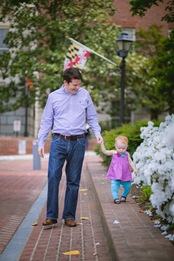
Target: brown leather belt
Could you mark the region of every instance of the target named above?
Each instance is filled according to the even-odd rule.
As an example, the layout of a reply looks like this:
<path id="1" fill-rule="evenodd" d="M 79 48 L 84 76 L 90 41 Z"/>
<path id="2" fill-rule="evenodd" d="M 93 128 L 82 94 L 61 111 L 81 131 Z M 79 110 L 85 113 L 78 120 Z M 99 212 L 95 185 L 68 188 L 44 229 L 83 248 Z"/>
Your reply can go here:
<path id="1" fill-rule="evenodd" d="M 53 133 L 53 136 L 57 136 L 61 138 L 62 139 L 67 140 L 71 140 L 69 141 L 74 140 L 76 140 L 80 138 L 84 138 L 85 136 L 85 134 L 78 135 L 68 136 L 62 135 L 58 133 Z"/>

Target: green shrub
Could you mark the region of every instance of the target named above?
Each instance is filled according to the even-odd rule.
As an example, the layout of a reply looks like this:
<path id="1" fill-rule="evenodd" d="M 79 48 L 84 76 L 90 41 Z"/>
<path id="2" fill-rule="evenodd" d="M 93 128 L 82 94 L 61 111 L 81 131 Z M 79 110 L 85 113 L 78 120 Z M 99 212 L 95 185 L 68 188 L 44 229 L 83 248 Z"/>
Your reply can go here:
<path id="1" fill-rule="evenodd" d="M 142 188 L 142 194 L 140 198 L 141 201 L 145 202 L 145 201 L 149 202 L 150 201 L 150 197 L 152 193 L 151 187 L 148 185 L 143 185 Z"/>

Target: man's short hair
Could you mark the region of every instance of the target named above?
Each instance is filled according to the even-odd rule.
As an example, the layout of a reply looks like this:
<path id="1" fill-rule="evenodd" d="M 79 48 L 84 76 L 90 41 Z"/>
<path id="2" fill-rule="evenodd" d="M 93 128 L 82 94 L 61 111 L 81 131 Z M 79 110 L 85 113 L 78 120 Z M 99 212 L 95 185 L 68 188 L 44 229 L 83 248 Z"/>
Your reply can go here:
<path id="1" fill-rule="evenodd" d="M 82 80 L 82 76 L 80 70 L 78 68 L 70 67 L 71 68 L 67 68 L 63 73 L 63 78 L 66 82 L 70 83 L 72 80 L 73 79 L 77 79 Z"/>

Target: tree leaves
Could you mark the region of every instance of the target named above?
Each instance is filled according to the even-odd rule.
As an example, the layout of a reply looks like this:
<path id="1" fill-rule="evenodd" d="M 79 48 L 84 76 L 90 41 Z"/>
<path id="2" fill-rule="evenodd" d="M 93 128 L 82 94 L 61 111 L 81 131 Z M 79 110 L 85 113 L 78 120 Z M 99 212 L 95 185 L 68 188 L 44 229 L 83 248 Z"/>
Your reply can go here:
<path id="1" fill-rule="evenodd" d="M 50 2 L 41 0 L 37 1 L 23 1 L 14 6 L 13 1 L 8 1 L 2 0 L 2 21 L 7 21 L 8 18 L 11 23 L 11 27 L 5 41 L 11 50 L 7 54 L 2 54 L 0 63 L 4 79 L 9 77 L 18 75 L 20 82 L 16 83 L 15 87 L 24 85 L 24 81 L 27 73 L 33 83 L 34 88 L 30 100 L 30 104 L 34 103 L 36 93 L 40 92 L 39 97 L 40 106 L 44 107 L 48 93 L 60 87 L 62 83 L 61 75 L 63 70 L 63 65 L 67 50 L 70 44 L 68 37 L 72 37 L 109 58 L 113 58 L 115 54 L 115 47 L 113 44 L 119 31 L 115 25 L 110 24 L 111 16 L 115 10 L 112 5 L 112 1 L 108 0 L 104 3 L 100 0 L 92 1 L 59 1 L 55 0 Z M 96 89 L 100 86 L 99 92 L 104 83 L 100 77 L 102 67 L 107 68 L 108 63 L 93 55 L 86 70 L 88 71 L 86 78 L 87 83 L 91 82 L 91 78 Z M 22 95 L 21 90 L 16 88 L 16 97 Z M 4 96 L 8 87 L 7 83 L 3 88 Z M 39 72 L 39 80 L 35 77 L 34 72 Z M 9 110 L 8 104 L 3 104 L 3 108 Z M 93 72 L 93 68 L 96 68 L 97 74 Z M 10 102 L 10 93 L 8 93 Z M 20 106 L 20 102 L 16 107 Z M 107 77 L 104 81 L 107 82 Z"/>

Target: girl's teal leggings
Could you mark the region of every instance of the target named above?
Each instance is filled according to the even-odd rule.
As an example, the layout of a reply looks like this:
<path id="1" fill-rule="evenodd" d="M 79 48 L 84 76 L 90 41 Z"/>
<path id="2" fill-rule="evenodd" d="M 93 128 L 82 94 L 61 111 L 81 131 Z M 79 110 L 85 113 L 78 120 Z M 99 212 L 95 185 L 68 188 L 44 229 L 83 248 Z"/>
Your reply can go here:
<path id="1" fill-rule="evenodd" d="M 111 190 L 112 196 L 114 200 L 119 198 L 118 192 L 119 192 L 120 185 L 122 185 L 124 189 L 123 190 L 122 196 L 126 198 L 131 188 L 131 182 L 129 181 L 113 180 L 111 180 Z"/>

